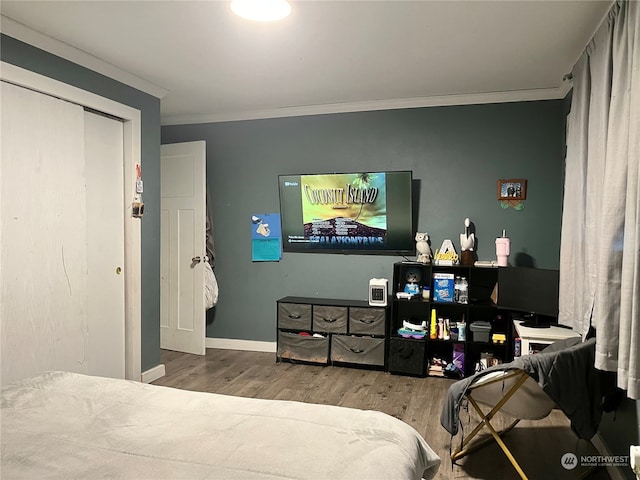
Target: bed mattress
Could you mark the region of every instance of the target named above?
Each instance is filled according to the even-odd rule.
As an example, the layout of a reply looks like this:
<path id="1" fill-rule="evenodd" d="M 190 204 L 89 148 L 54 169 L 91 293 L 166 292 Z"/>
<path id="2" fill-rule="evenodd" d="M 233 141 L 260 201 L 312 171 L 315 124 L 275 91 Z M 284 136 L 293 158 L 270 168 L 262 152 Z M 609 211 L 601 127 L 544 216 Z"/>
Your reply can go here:
<path id="1" fill-rule="evenodd" d="M 1 404 L 1 478 L 127 478 L 136 479 L 169 478 L 208 479 L 394 479 L 403 480 L 433 478 L 440 464 L 440 459 L 418 432 L 406 423 L 380 412 L 288 401 L 255 399 L 181 390 L 129 381 L 89 376 L 65 372 L 49 372 L 3 388 Z"/>

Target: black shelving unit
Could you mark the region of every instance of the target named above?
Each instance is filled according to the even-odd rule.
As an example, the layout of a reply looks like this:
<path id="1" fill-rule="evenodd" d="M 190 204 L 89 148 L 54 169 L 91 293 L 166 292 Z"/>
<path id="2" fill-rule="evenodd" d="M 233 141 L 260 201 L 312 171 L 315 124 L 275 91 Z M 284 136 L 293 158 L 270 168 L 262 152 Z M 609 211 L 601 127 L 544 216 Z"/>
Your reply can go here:
<path id="1" fill-rule="evenodd" d="M 431 367 L 435 359 L 439 359 L 444 364 L 452 362 L 455 350 L 464 354 L 464 376 L 473 374 L 480 359 L 485 353 L 504 362 L 512 360 L 512 342 L 508 312 L 501 312 L 491 299 L 493 292 L 498 280 L 498 268 L 453 265 L 449 266 L 408 262 L 394 263 L 393 275 L 390 324 L 389 329 L 387 368 L 390 373 L 419 376 L 444 375 Z M 433 309 L 437 318 L 448 318 L 451 324 L 464 321 L 466 325 L 466 340 L 454 340 L 430 339 L 428 332 L 424 339 L 405 338 L 396 333 L 406 319 L 420 325 L 424 320 L 429 327 Z M 467 278 L 469 302 L 465 304 L 434 301 L 434 276 L 438 272 Z M 430 294 L 428 300 L 419 295 L 409 299 L 397 298 L 396 293 L 403 292 L 408 273 L 418 273 L 420 290 L 429 286 Z M 489 322 L 491 328 L 488 341 L 476 341 L 470 325 L 478 321 Z M 494 344 L 491 340 L 492 333 L 504 333 L 506 341 L 502 344 Z"/>

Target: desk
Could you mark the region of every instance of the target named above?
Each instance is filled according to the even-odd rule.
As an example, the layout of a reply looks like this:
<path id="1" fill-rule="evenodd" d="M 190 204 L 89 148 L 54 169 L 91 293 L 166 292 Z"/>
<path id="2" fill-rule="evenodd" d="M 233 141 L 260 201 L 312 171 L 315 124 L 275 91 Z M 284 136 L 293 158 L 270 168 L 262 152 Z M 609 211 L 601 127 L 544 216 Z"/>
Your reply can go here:
<path id="1" fill-rule="evenodd" d="M 513 321 L 516 331 L 516 336 L 520 338 L 521 342 L 521 355 L 526 355 L 538 349 L 534 348 L 539 345 L 544 346 L 548 345 L 558 340 L 575 337 L 582 337 L 579 333 L 572 330 L 554 326 L 553 325 L 548 328 L 532 328 L 523 326 L 524 321 L 518 320 Z"/>

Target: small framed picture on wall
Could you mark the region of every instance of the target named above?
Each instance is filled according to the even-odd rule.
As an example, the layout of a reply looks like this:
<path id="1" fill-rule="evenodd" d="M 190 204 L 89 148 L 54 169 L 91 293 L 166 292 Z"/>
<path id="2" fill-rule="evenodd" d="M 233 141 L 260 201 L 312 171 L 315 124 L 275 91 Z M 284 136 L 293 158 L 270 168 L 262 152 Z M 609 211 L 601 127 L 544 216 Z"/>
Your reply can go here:
<path id="1" fill-rule="evenodd" d="M 497 181 L 497 200 L 526 200 L 526 179 L 502 179 Z"/>

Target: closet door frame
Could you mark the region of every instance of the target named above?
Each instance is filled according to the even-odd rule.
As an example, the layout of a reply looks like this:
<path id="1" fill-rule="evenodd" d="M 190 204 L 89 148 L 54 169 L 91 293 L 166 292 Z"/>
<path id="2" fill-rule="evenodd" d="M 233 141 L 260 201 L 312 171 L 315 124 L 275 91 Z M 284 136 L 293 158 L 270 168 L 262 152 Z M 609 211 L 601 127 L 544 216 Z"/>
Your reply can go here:
<path id="1" fill-rule="evenodd" d="M 141 165 L 141 112 L 131 107 L 67 84 L 5 62 L 0 62 L 0 79 L 19 86 L 56 97 L 122 119 L 124 132 L 124 203 L 125 207 L 124 244 L 125 316 L 125 379 L 141 381 L 141 220 L 133 217 L 131 201 L 135 195 L 136 165 Z"/>

